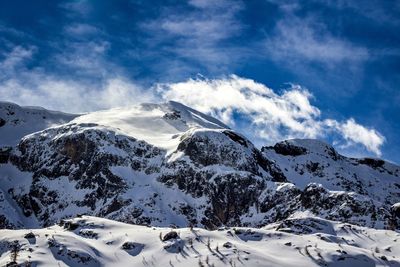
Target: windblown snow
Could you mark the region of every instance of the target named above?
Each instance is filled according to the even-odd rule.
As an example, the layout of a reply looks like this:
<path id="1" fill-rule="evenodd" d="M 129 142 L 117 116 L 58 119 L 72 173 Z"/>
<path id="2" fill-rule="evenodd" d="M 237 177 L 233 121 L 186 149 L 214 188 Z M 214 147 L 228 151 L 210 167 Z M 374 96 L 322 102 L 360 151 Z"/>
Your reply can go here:
<path id="1" fill-rule="evenodd" d="M 187 131 L 201 128 L 210 129 L 227 129 L 228 127 L 219 121 L 213 118 L 174 101 L 170 101 L 162 105 L 156 104 L 142 104 L 137 106 L 120 108 L 90 113 L 74 119 L 71 123 L 95 123 L 99 125 L 116 129 L 124 134 L 146 142 L 155 146 L 165 149 L 170 152 L 176 149 L 180 141 L 180 137 Z"/>

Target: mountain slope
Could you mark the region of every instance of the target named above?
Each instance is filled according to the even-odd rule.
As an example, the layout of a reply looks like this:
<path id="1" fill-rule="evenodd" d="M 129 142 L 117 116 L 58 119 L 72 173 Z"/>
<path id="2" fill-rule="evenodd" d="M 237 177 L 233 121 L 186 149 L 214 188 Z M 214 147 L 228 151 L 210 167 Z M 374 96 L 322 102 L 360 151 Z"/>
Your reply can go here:
<path id="1" fill-rule="evenodd" d="M 326 189 L 338 191 L 348 191 L 368 196 L 375 200 L 389 205 L 400 201 L 400 167 L 385 161 L 379 159 L 365 158 L 358 159 L 348 158 L 337 153 L 333 147 L 318 140 L 305 140 L 294 139 L 281 142 L 272 147 L 265 147 L 261 150 L 265 156 L 275 162 L 281 169 L 290 182 L 292 182 L 300 188 L 304 188 L 310 183 L 318 183 L 324 186 Z"/>
<path id="2" fill-rule="evenodd" d="M 28 134 L 42 130 L 52 126 L 63 124 L 70 121 L 78 115 L 64 113 L 62 112 L 52 111 L 39 107 L 22 107 L 13 103 L 0 101 L 0 147 L 7 146 L 13 146 L 17 144 L 22 137 Z"/>
<path id="3" fill-rule="evenodd" d="M 84 213 L 116 219 L 128 222 L 166 226 L 172 223 L 182 226 L 191 224 L 206 225 L 213 227 L 223 224 L 239 223 L 241 217 L 257 201 L 256 197 L 266 186 L 266 181 L 283 178 L 281 174 L 272 163 L 262 157 L 260 153 L 249 141 L 230 130 L 226 126 L 214 119 L 177 103 L 171 102 L 159 105 L 146 104 L 135 107 L 93 113 L 79 117 L 67 124 L 50 128 L 24 137 L 10 155 L 10 162 L 0 167 L 0 171 L 8 182 L 3 184 L 2 190 L 5 195 L 21 208 L 24 216 L 36 218 L 38 224 L 49 225 L 62 218 Z M 32 177 L 30 181 L 20 185 L 17 177 L 24 174 Z M 12 223 L 9 219 L 2 224 L 10 224 L 19 227 L 24 224 L 21 218 Z M 237 183 L 233 191 L 230 183 Z M 232 210 L 225 211 L 227 204 Z M 13 166 L 18 166 L 19 175 Z M 4 207 L 4 218 L 8 211 Z"/>
<path id="4" fill-rule="evenodd" d="M 309 140 L 286 141 L 275 146 L 259 150 L 245 137 L 231 130 L 217 120 L 176 102 L 149 104 L 90 113 L 76 118 L 68 123 L 46 129 L 23 137 L 8 155 L 7 160 L 0 165 L 0 227 L 5 228 L 16 228 L 46 226 L 54 224 L 61 219 L 86 214 L 132 223 L 166 227 L 172 224 L 181 227 L 191 225 L 213 229 L 223 226 L 250 226 L 257 227 L 284 220 L 298 212 L 307 212 L 328 219 L 377 228 L 394 229 L 399 227 L 400 209 L 396 205 L 400 200 L 397 188 L 399 168 L 381 161 L 348 159 L 340 155 L 332 148 L 320 142 Z"/>

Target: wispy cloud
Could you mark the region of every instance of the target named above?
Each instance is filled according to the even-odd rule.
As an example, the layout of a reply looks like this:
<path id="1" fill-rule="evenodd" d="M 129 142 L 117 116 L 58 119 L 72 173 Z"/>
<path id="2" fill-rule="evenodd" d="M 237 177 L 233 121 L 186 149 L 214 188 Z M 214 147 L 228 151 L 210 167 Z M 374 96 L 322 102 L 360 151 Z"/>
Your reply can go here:
<path id="1" fill-rule="evenodd" d="M 30 77 L 30 82 L 28 86 L 15 79 L 11 79 L 1 85 L 0 92 L 2 96 L 2 100 L 14 101 L 22 105 L 34 105 L 41 106 L 52 109 L 78 113 L 122 106 L 127 106 L 137 104 L 141 102 L 150 102 L 154 101 L 153 95 L 149 92 L 145 92 L 141 87 L 122 77 L 109 78 L 99 85 L 87 84 L 81 81 L 65 80 L 61 80 L 56 77 L 47 77 L 38 73 Z"/>
<path id="2" fill-rule="evenodd" d="M 0 63 L 0 69 L 3 73 L 0 76 L 6 74 L 10 71 L 15 69 L 18 65 L 23 64 L 26 62 L 24 61 L 31 59 L 31 58 L 33 54 L 36 49 L 36 47 L 32 46 L 25 48 L 21 46 L 14 46 L 11 51 L 7 52 L 3 52 L 3 56 L 4 58 Z"/>
<path id="3" fill-rule="evenodd" d="M 191 79 L 184 82 L 176 83 L 158 84 L 157 89 L 162 98 L 179 101 L 203 112 L 211 114 L 248 135 L 254 132 L 258 142 L 272 144 L 283 139 L 294 138 L 324 138 L 335 134 L 339 139 L 335 140 L 339 146 L 361 144 L 369 151 L 377 155 L 381 155 L 381 147 L 385 139 L 380 133 L 373 129 L 367 128 L 357 123 L 351 118 L 343 122 L 332 119 L 322 119 L 321 111 L 310 102 L 312 95 L 302 87 L 293 85 L 281 94 L 277 94 L 271 89 L 252 80 L 233 75 L 227 78 L 217 79 Z"/>
<path id="4" fill-rule="evenodd" d="M 64 30 L 65 30 L 65 32 L 73 37 L 79 37 L 83 36 L 83 37 L 87 38 L 92 35 L 101 33 L 99 32 L 101 31 L 97 28 L 91 25 L 83 23 L 73 23 L 73 24 L 66 26 Z"/>
<path id="5" fill-rule="evenodd" d="M 301 17 L 297 14 L 302 5 L 300 1 L 286 1 L 278 2 L 270 0 L 279 6 L 282 12 L 282 18 L 276 22 L 275 29 L 266 37 L 265 44 L 267 53 L 277 60 L 287 62 L 287 64 L 298 64 L 299 62 L 316 63 L 321 63 L 330 66 L 343 63 L 350 64 L 358 64 L 369 58 L 369 52 L 366 48 L 353 44 L 342 37 L 333 35 L 319 15 L 312 13 Z"/>
<path id="6" fill-rule="evenodd" d="M 356 12 L 367 18 L 379 23 L 393 24 L 397 25 L 400 24 L 400 20 L 399 16 L 400 12 L 400 1 L 388 1 L 372 0 L 364 2 L 361 5 L 359 1 L 351 0 L 315 0 L 313 1 L 329 7 L 340 10 L 344 10 L 348 9 Z"/>
<path id="7" fill-rule="evenodd" d="M 60 110 L 68 112 L 83 112 L 135 104 L 142 102 L 151 102 L 155 100 L 152 91 L 147 91 L 124 76 L 119 74 L 119 69 L 116 68 L 110 73 L 106 71 L 114 65 L 108 64 L 101 57 L 104 47 L 93 44 L 91 49 L 87 50 L 88 46 L 81 49 L 79 49 L 67 56 L 63 54 L 59 55 L 55 60 L 59 64 L 70 65 L 87 73 L 91 71 L 97 75 L 95 80 L 91 75 L 89 78 L 80 77 L 76 75 L 67 78 L 54 73 L 50 73 L 39 67 L 33 68 L 28 67 L 31 60 L 37 50 L 36 46 L 26 48 L 19 46 L 15 46 L 9 53 L 4 53 L 3 58 L 0 62 L 0 92 L 1 100 L 6 100 L 16 102 L 23 105 L 37 105 L 52 109 Z"/>
<path id="8" fill-rule="evenodd" d="M 107 50 L 109 49 L 110 43 L 106 41 L 100 39 L 100 40 L 89 41 L 85 42 L 73 41 L 65 42 L 60 49 L 60 53 L 56 54 L 53 59 L 54 63 L 62 65 L 63 67 L 72 69 L 77 72 L 76 76 L 88 75 L 94 77 L 103 77 L 108 75 L 111 70 L 114 72 L 118 72 L 119 68 L 110 62 L 107 61 L 104 56 Z"/>
<path id="9" fill-rule="evenodd" d="M 265 55 L 275 63 L 292 73 L 297 80 L 313 88 L 321 88 L 329 98 L 332 89 L 342 98 L 348 98 L 352 96 L 360 90 L 361 82 L 363 78 L 365 67 L 374 57 L 376 53 L 372 52 L 368 47 L 355 43 L 348 39 L 349 35 L 343 35 L 338 32 L 334 32 L 329 28 L 327 19 L 317 12 L 308 10 L 302 1 L 281 1 L 269 0 L 277 5 L 280 9 L 281 16 L 275 23 L 273 29 L 265 34 L 263 44 Z M 344 88 L 339 90 L 340 86 Z"/>
<path id="10" fill-rule="evenodd" d="M 357 46 L 341 38 L 333 36 L 326 28 L 324 24 L 315 20 L 315 18 L 299 18 L 289 12 L 285 17 L 277 22 L 275 29 L 271 35 L 267 37 L 265 44 L 268 54 L 278 61 L 284 61 L 288 64 L 297 64 L 304 61 L 322 63 L 328 66 L 340 63 L 358 64 L 369 58 L 369 53 L 366 48 Z"/>
<path id="11" fill-rule="evenodd" d="M 191 60 L 195 62 L 192 65 L 198 64 L 207 69 L 216 70 L 225 68 L 237 60 L 238 52 L 238 47 L 231 46 L 227 41 L 231 38 L 240 35 L 243 25 L 236 17 L 243 7 L 241 2 L 235 1 L 208 1 L 192 0 L 187 3 L 192 8 L 184 14 L 177 12 L 173 9 L 168 9 L 168 12 L 164 12 L 156 19 L 142 24 L 142 28 L 150 37 L 148 41 L 148 45 L 155 46 L 162 45 L 162 49 L 167 52 L 182 60 Z"/>
<path id="12" fill-rule="evenodd" d="M 78 0 L 74 1 L 65 1 L 59 6 L 67 11 L 68 11 L 68 15 L 73 17 L 76 16 L 85 16 L 89 14 L 92 10 L 93 9 L 92 6 L 88 0 Z"/>

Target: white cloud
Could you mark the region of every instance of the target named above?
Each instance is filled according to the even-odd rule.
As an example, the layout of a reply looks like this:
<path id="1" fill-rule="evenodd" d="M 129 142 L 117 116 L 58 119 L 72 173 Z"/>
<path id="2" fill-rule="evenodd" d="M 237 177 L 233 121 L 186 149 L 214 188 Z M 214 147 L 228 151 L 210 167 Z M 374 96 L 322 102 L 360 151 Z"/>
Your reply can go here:
<path id="1" fill-rule="evenodd" d="M 380 133 L 373 129 L 369 129 L 357 123 L 352 119 L 342 122 L 331 119 L 322 119 L 320 110 L 309 102 L 313 96 L 302 87 L 293 85 L 281 94 L 277 94 L 272 90 L 264 85 L 251 80 L 232 75 L 228 78 L 216 79 L 191 79 L 184 82 L 176 83 L 158 84 L 156 88 L 161 97 L 165 99 L 178 101 L 201 111 L 217 117 L 227 124 L 264 144 L 272 144 L 283 139 L 296 138 L 324 138 L 331 135 L 340 137 L 335 143 L 350 145 L 361 144 L 369 151 L 377 155 L 381 155 L 380 149 L 385 139 Z"/>
<path id="2" fill-rule="evenodd" d="M 363 144 L 368 150 L 374 153 L 379 156 L 381 156 L 381 152 L 380 147 L 384 144 L 385 140 L 384 136 L 382 135 L 374 129 L 369 129 L 355 122 L 354 118 L 350 118 L 344 123 L 339 123 L 335 121 L 329 120 L 326 124 L 336 129 L 341 133 L 343 137 L 348 143 L 342 146 L 345 147 L 349 144 L 354 142 Z"/>
<path id="3" fill-rule="evenodd" d="M 282 133 L 278 129 L 283 126 L 288 133 L 285 137 L 293 135 L 304 137 L 314 138 L 318 136 L 319 127 L 315 125 L 310 125 L 320 113 L 318 109 L 312 106 L 309 101 L 310 94 L 299 87 L 294 87 L 280 95 L 275 94 L 272 90 L 261 84 L 254 82 L 253 80 L 241 78 L 234 75 L 228 78 L 214 80 L 202 79 L 190 80 L 185 82 L 170 84 L 162 84 L 158 86 L 158 90 L 161 94 L 163 98 L 175 100 L 182 102 L 203 112 L 209 113 L 218 117 L 226 123 L 232 125 L 234 122 L 233 112 L 238 112 L 249 116 L 253 129 L 259 133 L 263 138 L 273 141 L 279 141 L 282 137 Z"/>
<path id="4" fill-rule="evenodd" d="M 337 32 L 333 32 L 330 27 L 330 23 L 317 11 L 303 12 L 305 7 L 300 1 L 287 1 L 269 0 L 278 5 L 280 8 L 281 17 L 276 21 L 272 30 L 267 32 L 264 39 L 261 43 L 265 55 L 281 68 L 287 69 L 296 78 L 291 78 L 309 86 L 309 87 L 318 88 L 325 93 L 329 98 L 333 90 L 338 98 L 348 98 L 352 96 L 361 89 L 366 64 L 370 61 L 374 59 L 374 51 L 358 43 L 353 42 L 345 36 Z"/>
<path id="5" fill-rule="evenodd" d="M 0 85 L 0 94 L 3 100 L 12 101 L 22 105 L 34 105 L 67 112 L 73 112 L 77 113 L 111 108 L 121 106 L 125 106 L 134 105 L 143 102 L 153 102 L 154 98 L 151 92 L 146 92 L 139 86 L 121 77 L 110 78 L 106 80 L 100 85 L 96 86 L 82 82 L 78 82 L 71 80 L 61 80 L 56 77 L 46 77 L 40 74 L 34 74 L 30 80 L 29 87 L 15 79 L 11 79 Z"/>

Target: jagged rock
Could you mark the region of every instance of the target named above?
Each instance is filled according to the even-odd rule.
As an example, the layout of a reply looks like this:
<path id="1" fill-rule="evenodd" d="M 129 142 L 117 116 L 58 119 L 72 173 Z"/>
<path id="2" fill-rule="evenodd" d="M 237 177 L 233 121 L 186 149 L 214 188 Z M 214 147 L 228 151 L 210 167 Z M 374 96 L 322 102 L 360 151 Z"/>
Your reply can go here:
<path id="1" fill-rule="evenodd" d="M 282 142 L 274 145 L 273 148 L 276 153 L 287 156 L 297 156 L 306 154 L 307 150 L 306 148 L 296 146 L 291 144 L 287 142 Z"/>
<path id="2" fill-rule="evenodd" d="M 171 239 L 175 239 L 179 237 L 177 232 L 175 231 L 171 231 L 169 232 L 165 235 L 163 236 L 162 240 L 163 242 L 167 241 Z"/>
<path id="3" fill-rule="evenodd" d="M 25 233 L 24 238 L 29 239 L 35 238 L 35 237 L 34 233 L 30 232 L 26 234 Z"/>
<path id="4" fill-rule="evenodd" d="M 380 168 L 378 167 L 383 167 L 383 166 L 385 163 L 385 161 L 378 159 L 368 158 L 364 158 L 357 161 L 361 164 L 364 164 L 369 166 L 375 169 Z"/>
<path id="5" fill-rule="evenodd" d="M 228 249 L 233 247 L 232 243 L 230 242 L 225 242 L 223 245 L 224 248 L 228 248 Z"/>
<path id="6" fill-rule="evenodd" d="M 284 232 L 292 233 L 300 235 L 301 234 L 310 234 L 319 233 L 334 234 L 335 231 L 330 222 L 319 218 L 296 218 L 294 219 L 286 219 L 282 221 L 277 225 L 276 230 Z M 290 242 L 284 245 L 292 246 Z"/>
<path id="7" fill-rule="evenodd" d="M 15 229 L 16 227 L 16 225 L 15 225 L 9 221 L 5 215 L 1 214 L 0 215 L 0 229 Z"/>
<path id="8" fill-rule="evenodd" d="M 70 221 L 66 221 L 62 223 L 61 226 L 63 226 L 64 229 L 71 231 L 73 231 L 79 228 L 81 226 L 78 224 Z"/>
<path id="9" fill-rule="evenodd" d="M 127 250 L 135 249 L 136 247 L 136 243 L 132 242 L 124 242 L 121 247 L 122 249 Z"/>

